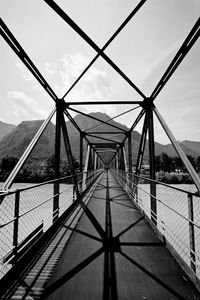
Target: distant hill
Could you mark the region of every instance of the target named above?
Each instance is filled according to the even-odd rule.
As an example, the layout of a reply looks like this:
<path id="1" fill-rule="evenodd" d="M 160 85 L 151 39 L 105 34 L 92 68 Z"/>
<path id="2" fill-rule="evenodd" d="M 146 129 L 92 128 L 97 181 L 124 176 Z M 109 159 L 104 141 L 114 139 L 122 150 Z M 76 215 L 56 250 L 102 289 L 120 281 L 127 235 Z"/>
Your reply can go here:
<path id="1" fill-rule="evenodd" d="M 16 126 L 12 124 L 7 123 L 0 121 L 0 142 L 3 138 L 3 137 L 10 133 Z"/>
<path id="2" fill-rule="evenodd" d="M 0 161 L 5 155 L 20 157 L 23 153 L 41 125 L 44 120 L 37 120 L 33 121 L 23 121 L 18 126 L 10 125 L 10 132 L 4 136 L 0 142 Z M 50 155 L 54 153 L 55 125 L 50 122 L 32 153 L 29 161 L 42 161 Z M 104 132 L 108 130 L 114 133 L 111 137 L 109 134 L 106 136 L 116 141 L 120 141 L 124 135 L 116 135 L 115 132 L 119 130 L 106 124 L 102 124 L 98 126 L 100 123 L 94 119 L 88 118 L 82 115 L 76 115 L 74 119 L 80 128 L 85 131 L 90 132 L 94 131 L 98 133 L 100 131 Z M 73 155 L 77 159 L 79 159 L 79 142 L 80 136 L 78 131 L 70 121 L 66 121 Z M 200 156 L 200 142 L 196 142 L 185 140 L 180 144 L 186 154 L 195 157 Z M 160 155 L 163 151 L 170 156 L 177 156 L 177 155 L 171 144 L 165 145 L 156 142 L 155 147 L 156 155 Z M 136 131 L 132 131 L 133 156 L 133 160 L 136 160 L 141 135 Z M 95 113 L 91 113 L 90 116 L 106 121 L 111 118 L 107 115 L 102 113 L 97 112 Z M 127 126 L 113 120 L 109 123 L 125 130 L 129 130 Z M 66 157 L 62 140 L 61 151 L 62 159 Z M 100 142 L 99 138 L 93 137 L 87 137 L 92 142 Z M 147 145 L 144 156 L 148 156 L 148 147 Z M 84 143 L 84 157 L 86 152 L 86 143 Z M 92 128 L 92 131 L 87 129 Z"/>
<path id="3" fill-rule="evenodd" d="M 0 141 L 0 159 L 6 155 L 10 156 L 21 157 L 21 156 L 42 124 L 43 120 L 37 120 L 33 121 L 23 121 L 17 126 L 7 135 Z M 54 149 L 54 137 L 55 127 L 51 122 L 45 130 L 39 142 L 36 146 L 32 153 L 31 158 L 33 161 L 38 159 L 42 160 L 52 153 Z"/>
<path id="4" fill-rule="evenodd" d="M 156 143 L 156 154 L 159 155 L 163 152 L 167 153 L 169 157 L 170 156 L 173 157 L 177 156 L 177 153 L 172 145 L 172 144 L 163 145 L 158 143 Z M 193 143 L 195 143 L 195 142 L 191 142 L 191 146 L 190 147 L 185 144 L 182 142 L 179 143 L 181 147 L 187 156 L 188 155 L 189 155 L 196 158 L 196 157 L 200 155 L 200 144 L 198 149 L 197 146 L 194 152 L 194 150 Z"/>

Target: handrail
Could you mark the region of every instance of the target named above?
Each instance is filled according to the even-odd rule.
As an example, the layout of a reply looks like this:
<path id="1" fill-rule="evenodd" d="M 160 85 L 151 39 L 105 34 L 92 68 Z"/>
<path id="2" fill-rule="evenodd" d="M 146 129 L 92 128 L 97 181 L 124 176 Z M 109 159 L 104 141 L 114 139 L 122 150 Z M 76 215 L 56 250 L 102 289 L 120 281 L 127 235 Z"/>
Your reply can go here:
<path id="1" fill-rule="evenodd" d="M 122 185 L 124 189 L 129 195 L 134 204 L 144 213 L 150 223 L 157 232 L 159 236 L 163 236 L 169 248 L 172 253 L 180 263 L 189 276 L 194 282 L 198 282 L 198 286 L 200 287 L 200 254 L 198 250 L 200 246 L 200 194 L 183 189 L 142 176 L 120 170 L 111 170 L 117 181 Z M 150 191 L 150 183 L 155 183 L 156 191 L 155 195 L 152 195 Z M 151 199 L 153 198 L 156 205 L 156 210 L 151 208 Z M 139 181 L 139 179 L 144 180 L 144 184 Z"/>
<path id="2" fill-rule="evenodd" d="M 127 172 L 128 175 L 131 175 L 139 179 L 142 179 L 147 181 L 156 183 L 157 184 L 172 188 L 173 189 L 180 191 L 184 193 L 189 193 L 195 196 L 200 197 L 200 195 L 199 194 L 195 192 L 187 191 L 183 189 L 176 187 L 173 185 L 158 181 L 159 180 L 154 180 L 147 177 L 137 175 L 134 173 Z"/>
<path id="3" fill-rule="evenodd" d="M 0 260 L 3 264 L 0 267 L 0 278 L 7 272 L 7 268 L 9 268 L 9 263 L 16 262 L 20 256 L 20 251 L 24 252 L 24 244 L 27 249 L 34 239 L 37 238 L 47 230 L 54 222 L 55 215 L 58 217 L 62 216 L 66 210 L 70 208 L 76 200 L 77 196 L 75 192 L 74 185 L 69 183 L 65 187 L 65 180 L 71 179 L 72 175 L 57 179 L 10 191 L 1 195 L 3 197 L 3 201 L 0 207 L 0 214 L 1 218 L 0 225 L 0 238 L 1 242 L 0 255 Z M 102 170 L 89 170 L 89 171 L 76 174 L 79 179 L 77 183 L 79 187 L 80 196 L 82 196 L 84 193 L 95 181 L 102 172 Z M 52 210 L 54 198 L 59 198 L 59 205 L 57 209 Z M 60 185 L 60 189 L 58 193 L 54 193 L 53 185 L 56 183 Z M 87 176 L 83 178 L 83 174 L 87 173 Z M 36 230 L 40 227 L 40 231 Z M 35 236 L 33 236 L 33 232 L 35 232 Z"/>

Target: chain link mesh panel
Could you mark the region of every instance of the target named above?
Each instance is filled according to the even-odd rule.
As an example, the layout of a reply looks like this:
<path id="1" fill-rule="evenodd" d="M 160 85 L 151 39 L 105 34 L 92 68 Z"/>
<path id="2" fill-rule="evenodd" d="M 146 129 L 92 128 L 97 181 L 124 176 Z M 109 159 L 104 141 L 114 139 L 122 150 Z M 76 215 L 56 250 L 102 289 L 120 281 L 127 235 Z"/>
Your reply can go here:
<path id="1" fill-rule="evenodd" d="M 132 174 L 125 173 L 124 171 L 117 172 L 113 171 L 116 178 L 128 193 L 138 208 L 143 211 L 148 218 L 156 220 L 158 229 L 175 251 L 184 261 L 192 271 L 196 273 L 197 277 L 200 278 L 200 197 L 189 191 L 174 187 L 174 186 L 165 184 L 145 178 L 139 177 Z M 153 211 L 151 211 L 151 207 L 150 200 L 152 196 L 156 200 L 157 208 L 157 214 L 155 217 Z M 156 182 L 156 197 L 150 194 L 150 182 Z"/>

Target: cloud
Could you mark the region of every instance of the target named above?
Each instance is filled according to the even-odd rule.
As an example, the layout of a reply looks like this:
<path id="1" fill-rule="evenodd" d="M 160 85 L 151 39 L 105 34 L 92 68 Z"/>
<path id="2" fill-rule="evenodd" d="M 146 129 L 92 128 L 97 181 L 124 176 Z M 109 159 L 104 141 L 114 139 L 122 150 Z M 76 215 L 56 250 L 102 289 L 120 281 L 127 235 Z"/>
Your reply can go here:
<path id="1" fill-rule="evenodd" d="M 98 106 L 98 100 L 108 100 L 112 91 L 111 86 L 111 82 L 109 77 L 107 73 L 103 71 L 98 68 L 92 66 L 81 79 L 77 84 L 70 92 L 66 97 L 65 100 L 70 102 L 77 101 L 83 101 L 83 106 L 79 108 L 85 112 L 100 111 L 109 114 L 113 115 L 116 110 L 114 106 Z M 44 76 L 47 81 L 58 96 L 59 97 L 63 97 L 78 77 L 87 66 L 90 61 L 87 57 L 80 53 L 74 54 L 66 54 L 58 59 L 58 60 L 53 62 L 49 61 L 45 63 L 44 70 Z M 34 89 L 41 89 L 38 83 L 35 79 L 33 75 L 29 72 L 23 64 L 17 62 L 15 65 L 19 70 L 23 79 L 26 81 L 32 82 Z M 84 106 L 84 101 L 97 101 L 97 105 L 93 106 Z M 25 103 L 25 97 L 20 97 L 23 98 Z"/>
<path id="2" fill-rule="evenodd" d="M 180 47 L 183 41 L 182 39 L 177 41 L 176 41 L 170 45 L 167 49 L 164 49 L 162 53 L 158 56 L 149 64 L 147 64 L 145 68 L 141 70 L 141 72 L 139 75 L 139 82 L 143 83 L 144 82 L 153 74 L 162 66 L 163 62 L 167 62 L 166 61 L 171 55 L 173 59 L 173 57 L 172 55 L 176 53 Z M 168 62 L 170 63 L 172 59 Z M 163 73 L 165 71 L 164 69 Z"/>
<path id="3" fill-rule="evenodd" d="M 36 90 L 41 91 L 42 89 L 42 88 L 38 82 L 32 74 L 23 63 L 19 62 L 16 62 L 15 65 L 19 71 L 21 75 L 22 78 L 26 81 L 28 81 L 32 83 L 33 84 L 33 88 Z"/>
<path id="4" fill-rule="evenodd" d="M 39 107 L 38 103 L 31 97 L 30 97 L 23 92 L 14 90 L 16 91 L 11 91 L 7 92 L 7 95 L 11 104 L 13 108 L 13 115 L 19 119 L 19 121 L 24 120 L 42 119 L 46 118 L 47 114 L 47 112 Z"/>
<path id="5" fill-rule="evenodd" d="M 52 64 L 50 62 L 46 62 L 45 66 L 45 70 L 48 74 L 53 75 L 57 72 L 53 69 L 53 68 Z"/>
<path id="6" fill-rule="evenodd" d="M 107 73 L 99 69 L 92 66 L 73 89 L 70 91 L 65 100 L 70 102 L 77 101 L 83 101 L 83 105 L 85 101 L 97 101 L 97 105 L 80 108 L 87 112 L 95 111 L 99 111 L 111 114 L 115 112 L 115 107 L 98 106 L 98 100 L 108 100 L 112 91 L 111 86 L 111 82 L 109 78 Z M 56 85 L 56 91 L 62 96 L 65 94 L 78 77 L 87 66 L 90 61 L 87 57 L 79 53 L 73 55 L 67 54 L 59 59 L 59 75 L 61 80 L 59 84 Z"/>

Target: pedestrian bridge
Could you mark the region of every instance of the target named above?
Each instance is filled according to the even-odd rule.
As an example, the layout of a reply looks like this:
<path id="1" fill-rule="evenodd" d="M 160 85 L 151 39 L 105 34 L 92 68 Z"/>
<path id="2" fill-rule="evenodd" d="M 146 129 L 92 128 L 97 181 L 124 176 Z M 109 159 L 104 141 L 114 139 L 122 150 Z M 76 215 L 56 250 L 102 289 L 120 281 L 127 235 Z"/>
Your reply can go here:
<path id="1" fill-rule="evenodd" d="M 50 86 L 9 27 L 4 21 L 0 18 L 0 32 L 3 39 L 40 85 L 42 89 L 56 106 L 41 126 L 4 183 L 0 192 L 0 299 L 105 299 L 139 299 L 163 300 L 168 299 L 200 299 L 200 178 L 155 105 L 158 96 L 198 39 L 200 35 L 200 18 L 198 18 L 160 79 L 148 96 L 117 66 L 107 53 L 107 48 L 139 11 L 145 6 L 146 0 L 141 0 L 108 40 L 101 49 L 68 15 L 66 11 L 53 0 L 44 0 L 45 5 L 42 9 L 53 12 L 56 18 L 78 35 L 96 54 L 87 66 L 80 73 L 62 97 L 58 97 L 54 90 L 56 82 Z M 89 99 L 89 101 L 66 98 L 99 57 L 131 88 L 130 100 Z M 17 189 L 13 184 L 18 175 L 55 114 L 55 161 L 54 180 Z M 193 184 L 194 192 L 156 181 L 156 154 L 154 135 L 155 117 L 174 148 Z M 86 113 L 88 106 L 97 106 L 110 105 L 120 107 L 120 113 L 109 119 L 102 119 Z M 71 140 L 78 134 L 79 156 L 75 158 L 79 161 L 79 168 L 75 167 L 69 131 L 66 124 L 66 117 L 72 126 Z M 60 173 L 61 149 L 64 149 L 71 176 L 61 178 Z M 130 128 L 121 125 L 113 120 L 129 113 L 133 122 Z M 93 120 L 92 127 L 84 120 L 85 127 L 75 121 L 73 114 L 80 114 Z M 145 177 L 141 176 L 143 161 L 149 163 L 149 172 Z M 141 122 L 139 139 L 134 141 L 134 129 Z M 56 45 L 52 40 L 52 49 Z"/>
<path id="2" fill-rule="evenodd" d="M 54 181 L 7 193 L 2 196 L 1 215 L 4 220 L 0 227 L 1 241 L 1 299 L 173 299 L 200 299 L 199 286 L 200 265 L 199 249 L 200 238 L 199 225 L 200 198 L 194 194 L 160 183 L 154 182 L 157 186 L 157 197 L 153 199 L 157 202 L 157 214 L 155 215 L 150 206 L 151 197 L 150 193 L 150 180 L 136 178 L 133 174 L 111 170 L 97 170 L 84 175 L 84 180 L 78 181 L 79 191 L 78 198 L 73 185 L 69 184 L 69 177 Z M 58 195 L 60 205 L 57 212 L 52 216 L 53 201 Z M 60 184 L 59 194 L 53 196 L 52 184 Z"/>

